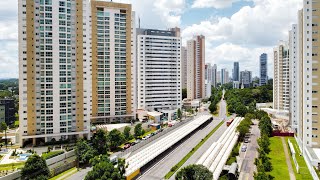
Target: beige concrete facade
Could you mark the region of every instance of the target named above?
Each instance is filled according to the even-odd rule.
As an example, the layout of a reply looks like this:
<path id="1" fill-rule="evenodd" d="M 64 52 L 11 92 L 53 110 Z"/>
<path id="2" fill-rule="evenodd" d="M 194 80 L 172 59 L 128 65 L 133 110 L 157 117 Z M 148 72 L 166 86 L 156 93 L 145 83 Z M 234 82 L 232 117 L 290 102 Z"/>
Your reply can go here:
<path id="1" fill-rule="evenodd" d="M 201 35 L 197 36 L 196 35 L 193 39 L 188 41 L 187 44 L 187 64 L 188 62 L 187 69 L 188 74 L 187 81 L 187 98 L 191 100 L 196 99 L 200 99 L 205 98 L 205 37 Z"/>
<path id="2" fill-rule="evenodd" d="M 95 0 L 91 1 L 92 33 L 92 122 L 120 120 L 129 120 L 133 118 L 132 99 L 132 77 L 131 66 L 132 54 L 135 55 L 132 51 L 131 43 L 132 29 L 131 25 L 132 17 L 132 8 L 130 4 L 117 3 Z M 115 64 L 116 53 L 115 50 L 119 48 L 116 47 L 116 41 L 115 36 L 120 36 L 115 34 L 116 30 L 114 25 L 115 23 L 115 14 L 125 14 L 125 35 L 126 39 L 125 52 L 126 56 L 125 71 L 125 84 L 126 112 L 124 115 L 123 110 L 116 110 L 118 107 L 117 103 L 118 99 L 116 97 L 123 95 L 116 92 L 120 92 L 118 89 L 122 90 L 120 85 L 117 85 L 117 77 L 121 76 L 121 73 L 116 72 L 116 67 L 120 65 Z M 109 44 L 109 51 L 104 52 L 104 54 L 109 54 L 109 63 L 102 63 L 98 59 L 99 54 L 98 50 L 99 40 L 99 29 L 96 27 L 101 27 L 98 23 L 97 11 L 98 9 L 111 16 L 103 23 L 110 23 L 109 29 L 110 35 L 108 42 Z M 108 86 L 110 88 L 105 90 L 109 93 L 103 98 L 98 94 L 101 89 L 98 84 L 100 83 L 99 70 L 102 66 L 111 68 L 105 71 L 105 77 L 109 78 Z M 99 103 L 104 100 L 109 107 L 102 111 L 99 107 Z M 121 101 L 123 105 L 122 99 Z"/>
<path id="3" fill-rule="evenodd" d="M 280 46 L 275 47 L 274 50 L 274 73 L 273 90 L 274 88 L 273 97 L 273 108 L 279 110 L 289 110 L 290 95 L 289 72 L 289 51 L 288 42 L 281 41 L 279 45 Z"/>

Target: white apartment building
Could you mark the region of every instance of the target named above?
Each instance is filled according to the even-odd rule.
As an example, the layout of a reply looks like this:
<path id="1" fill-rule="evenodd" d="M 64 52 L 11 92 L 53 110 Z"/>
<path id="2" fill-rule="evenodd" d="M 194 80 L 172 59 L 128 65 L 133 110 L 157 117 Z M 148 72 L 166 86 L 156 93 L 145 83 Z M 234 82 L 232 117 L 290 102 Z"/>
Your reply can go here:
<path id="1" fill-rule="evenodd" d="M 25 142 L 31 142 L 35 144 L 40 142 L 70 138 L 75 138 L 85 136 L 90 138 L 90 114 L 91 80 L 90 75 L 91 71 L 90 62 L 91 52 L 89 44 L 84 43 L 89 41 L 90 31 L 89 18 L 90 6 L 89 1 L 78 1 L 63 0 L 57 1 L 51 0 L 31 1 L 19 0 L 19 78 L 19 113 L 20 133 L 21 145 Z"/>
<path id="2" fill-rule="evenodd" d="M 207 63 L 205 66 L 205 80 L 208 80 L 208 83 L 212 84 L 213 74 L 213 69 L 210 63 Z"/>
<path id="3" fill-rule="evenodd" d="M 136 96 L 133 91 L 137 88 L 131 83 L 135 83 L 135 45 L 134 46 L 135 38 L 134 13 L 132 13 L 132 9 L 130 4 L 125 4 L 96 0 L 91 1 L 91 7 L 92 15 L 91 14 L 92 47 L 92 122 L 97 123 L 104 123 L 129 121 L 134 118 L 134 111 L 135 101 L 132 99 Z"/>
<path id="4" fill-rule="evenodd" d="M 188 74 L 187 81 L 187 98 L 191 100 L 197 99 L 201 99 L 205 97 L 205 37 L 201 35 L 200 36 L 196 36 L 191 40 L 187 41 L 187 57 L 188 65 L 187 70 Z"/>
<path id="5" fill-rule="evenodd" d="M 20 143 L 31 142 L 35 144 L 41 142 L 71 138 L 85 137 L 90 138 L 90 122 L 130 120 L 134 117 L 133 101 L 135 90 L 131 83 L 135 83 L 132 77 L 135 73 L 135 58 L 135 35 L 134 18 L 132 14 L 131 5 L 95 0 L 58 0 L 60 1 L 50 0 L 31 1 L 19 0 L 19 101 Z"/>
<path id="6" fill-rule="evenodd" d="M 274 67 L 273 94 L 273 108 L 277 110 L 284 110 L 289 111 L 290 103 L 290 85 L 289 64 L 289 46 L 288 42 L 282 41 L 281 40 L 278 46 L 274 48 Z"/>
<path id="7" fill-rule="evenodd" d="M 217 82 L 218 84 L 217 79 L 217 66 L 218 65 L 214 64 L 212 70 L 212 83 L 213 87 L 217 87 Z"/>
<path id="8" fill-rule="evenodd" d="M 297 25 L 293 25 L 290 34 L 290 64 L 290 77 L 291 87 L 290 91 L 291 95 L 290 110 L 290 121 L 296 136 L 297 141 L 302 151 L 302 153 L 307 163 L 309 169 L 314 178 L 316 175 L 312 166 L 318 168 L 320 164 L 320 121 L 319 117 L 320 111 L 320 101 L 319 103 L 320 95 L 320 66 L 319 68 L 320 60 L 320 55 L 319 46 L 320 48 L 319 30 L 320 18 L 319 20 L 320 13 L 319 8 L 320 0 L 303 0 L 303 9 L 298 12 L 298 21 Z"/>
<path id="9" fill-rule="evenodd" d="M 301 90 L 302 89 L 300 81 L 301 81 L 301 76 L 302 66 L 300 62 L 300 55 L 299 51 L 300 45 L 299 34 L 298 25 L 294 24 L 291 29 L 289 33 L 289 50 L 290 58 L 289 56 L 290 62 L 289 61 L 290 71 L 290 113 L 290 122 L 293 129 L 296 133 L 298 133 L 297 131 L 300 124 L 299 122 L 301 118 L 300 114 L 301 108 L 300 109 L 301 105 L 300 97 L 302 97 Z"/>
<path id="10" fill-rule="evenodd" d="M 205 80 L 205 92 L 206 90 L 205 94 L 206 92 L 205 98 L 210 98 L 212 93 L 212 86 L 210 81 L 209 80 Z"/>
<path id="11" fill-rule="evenodd" d="M 170 110 L 174 110 L 181 107 L 182 94 L 181 81 L 181 37 L 178 29 L 166 31 L 167 30 L 143 29 L 138 29 L 137 32 L 138 66 L 138 107 L 150 111 Z"/>

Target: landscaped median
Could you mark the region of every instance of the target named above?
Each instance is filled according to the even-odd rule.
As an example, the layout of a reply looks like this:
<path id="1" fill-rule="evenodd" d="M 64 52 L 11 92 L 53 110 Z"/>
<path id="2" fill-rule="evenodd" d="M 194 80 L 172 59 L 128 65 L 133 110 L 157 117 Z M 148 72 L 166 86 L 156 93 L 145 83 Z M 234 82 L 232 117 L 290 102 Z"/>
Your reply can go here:
<path id="1" fill-rule="evenodd" d="M 183 164 L 198 150 L 212 135 L 219 129 L 222 124 L 223 126 L 224 121 L 221 121 L 207 136 L 203 139 L 181 160 L 174 166 L 171 169 L 165 176 L 164 178 L 167 179 L 169 179 Z"/>
<path id="2" fill-rule="evenodd" d="M 44 153 L 41 155 L 45 160 L 49 159 L 62 154 L 64 153 L 64 150 L 59 150 L 57 151 L 52 151 Z"/>

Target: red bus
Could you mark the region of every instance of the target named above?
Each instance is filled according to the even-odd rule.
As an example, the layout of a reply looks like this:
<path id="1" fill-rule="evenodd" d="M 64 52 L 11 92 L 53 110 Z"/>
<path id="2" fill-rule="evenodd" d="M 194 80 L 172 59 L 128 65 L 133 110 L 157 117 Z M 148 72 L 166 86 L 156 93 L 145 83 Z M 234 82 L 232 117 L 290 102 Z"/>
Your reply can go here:
<path id="1" fill-rule="evenodd" d="M 227 126 L 230 126 L 234 119 L 233 117 L 232 119 L 231 119 L 226 122 Z"/>

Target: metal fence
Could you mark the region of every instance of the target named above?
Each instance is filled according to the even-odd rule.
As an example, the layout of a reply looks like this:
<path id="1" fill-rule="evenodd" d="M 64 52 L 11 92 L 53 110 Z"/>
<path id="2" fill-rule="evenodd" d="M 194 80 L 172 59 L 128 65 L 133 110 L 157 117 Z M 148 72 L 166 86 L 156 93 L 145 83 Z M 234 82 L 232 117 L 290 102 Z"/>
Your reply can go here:
<path id="1" fill-rule="evenodd" d="M 174 130 L 192 120 L 194 120 L 194 117 L 190 117 L 185 120 L 182 121 L 169 128 L 164 129 L 163 131 L 145 140 L 143 140 L 139 143 L 123 151 L 115 155 L 120 158 L 121 158 L 134 151 L 141 148 L 142 147 L 159 138 L 159 137 L 163 137 L 168 133 Z"/>

